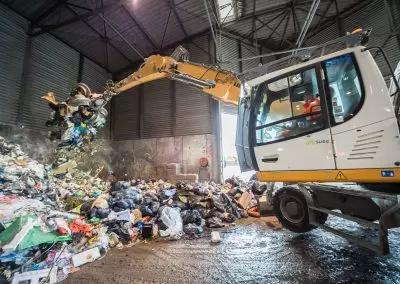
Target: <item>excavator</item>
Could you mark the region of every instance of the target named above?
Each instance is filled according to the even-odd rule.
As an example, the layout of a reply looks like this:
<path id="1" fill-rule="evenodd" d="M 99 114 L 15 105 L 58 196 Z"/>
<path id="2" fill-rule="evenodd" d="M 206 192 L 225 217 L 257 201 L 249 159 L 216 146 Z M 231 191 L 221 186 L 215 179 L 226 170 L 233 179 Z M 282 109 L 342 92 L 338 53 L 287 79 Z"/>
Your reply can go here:
<path id="1" fill-rule="evenodd" d="M 66 119 L 70 102 L 74 105 L 73 113 L 78 113 L 78 126 L 90 124 L 98 126 L 107 114 L 103 106 L 113 97 L 126 90 L 151 81 L 166 78 L 179 81 L 200 89 L 215 99 L 238 106 L 236 145 L 241 171 L 256 170 L 257 181 L 269 183 L 268 198 L 279 220 L 285 227 L 294 232 L 306 232 L 318 227 L 378 252 L 385 254 L 389 253 L 388 238 L 388 229 L 400 226 L 400 152 L 399 115 L 399 84 L 383 50 L 379 47 L 365 47 L 371 32 L 367 31 L 357 31 L 327 43 L 301 50 L 283 58 L 238 74 L 217 67 L 194 63 L 188 60 L 188 52 L 182 47 L 178 47 L 171 56 L 153 55 L 147 58 L 137 71 L 117 83 L 109 83 L 103 94 L 92 94 L 86 85 L 81 84 L 72 92 L 69 100 L 63 104 L 56 101 L 54 94 L 50 93 L 44 97 L 55 111 L 49 125 L 60 124 L 60 118 Z M 329 214 L 376 230 L 378 237 L 378 242 L 370 242 L 324 224 Z M 370 50 L 381 52 L 391 73 L 395 91 L 391 95 Z M 62 135 L 64 143 L 70 143 L 71 135 Z M 76 122 L 65 128 L 70 132 L 77 127 Z"/>

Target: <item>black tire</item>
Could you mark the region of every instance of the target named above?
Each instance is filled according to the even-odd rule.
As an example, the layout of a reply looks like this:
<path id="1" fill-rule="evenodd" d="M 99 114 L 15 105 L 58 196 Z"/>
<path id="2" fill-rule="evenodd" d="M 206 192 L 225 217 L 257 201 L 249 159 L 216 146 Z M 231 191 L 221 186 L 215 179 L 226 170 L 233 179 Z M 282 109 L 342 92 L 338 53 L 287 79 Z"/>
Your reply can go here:
<path id="1" fill-rule="evenodd" d="M 278 219 L 284 227 L 294 232 L 301 233 L 307 232 L 312 230 L 316 227 L 309 223 L 308 205 L 304 196 L 299 190 L 292 188 L 281 188 L 275 193 L 273 201 L 273 209 Z M 320 212 L 316 212 L 316 216 L 317 220 L 320 224 L 324 224 L 327 219 L 327 214 Z"/>

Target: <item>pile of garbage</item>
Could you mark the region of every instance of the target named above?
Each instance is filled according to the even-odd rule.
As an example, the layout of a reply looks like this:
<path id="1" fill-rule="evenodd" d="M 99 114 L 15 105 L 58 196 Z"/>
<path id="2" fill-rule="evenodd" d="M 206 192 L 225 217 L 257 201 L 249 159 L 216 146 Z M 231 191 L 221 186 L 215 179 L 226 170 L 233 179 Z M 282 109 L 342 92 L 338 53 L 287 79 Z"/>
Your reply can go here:
<path id="1" fill-rule="evenodd" d="M 5 280 L 17 283 L 37 277 L 46 277 L 49 283 L 55 283 L 66 278 L 68 274 L 77 271 L 81 265 L 103 257 L 111 247 L 122 248 L 131 246 L 143 240 L 157 238 L 178 239 L 184 237 L 201 237 L 207 228 L 220 228 L 240 218 L 251 216 L 257 217 L 257 202 L 253 195 L 254 185 L 242 182 L 234 177 L 222 185 L 211 182 L 187 184 L 183 183 L 171 184 L 161 180 L 143 180 L 117 181 L 112 179 L 105 181 L 88 172 L 80 171 L 74 161 L 59 159 L 54 165 L 43 165 L 25 155 L 18 144 L 11 143 L 0 137 L 0 265 L 1 277 Z"/>
<path id="2" fill-rule="evenodd" d="M 49 103 L 51 110 L 49 119 L 46 123 L 46 127 L 50 127 L 49 138 L 54 141 L 61 140 L 59 147 L 67 147 L 71 149 L 84 147 L 94 140 L 98 130 L 104 127 L 108 113 L 105 107 L 112 95 L 108 90 L 101 94 L 92 93 L 89 87 L 83 83 L 78 83 L 76 87 L 71 90 L 70 94 L 66 100 L 58 102 L 54 93 L 49 91 L 43 98 Z"/>

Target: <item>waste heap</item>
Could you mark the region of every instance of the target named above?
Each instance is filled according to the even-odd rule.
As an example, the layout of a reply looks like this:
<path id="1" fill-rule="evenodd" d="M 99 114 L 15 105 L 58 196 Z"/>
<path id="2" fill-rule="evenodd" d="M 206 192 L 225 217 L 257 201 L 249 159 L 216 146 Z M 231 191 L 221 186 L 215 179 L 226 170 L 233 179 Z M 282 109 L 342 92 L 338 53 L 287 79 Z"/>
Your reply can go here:
<path id="1" fill-rule="evenodd" d="M 81 265 L 102 258 L 111 247 L 123 248 L 131 246 L 145 239 L 161 237 L 172 239 L 201 237 L 207 228 L 219 228 L 240 218 L 257 215 L 255 210 L 257 203 L 253 195 L 254 184 L 244 183 L 234 177 L 222 185 L 211 182 L 188 184 L 182 183 L 172 184 L 160 180 L 104 181 L 86 172 L 78 170 L 74 161 L 59 159 L 54 165 L 43 165 L 25 155 L 18 144 L 11 143 L 0 137 L 0 241 L 1 253 L 0 258 L 1 280 L 17 282 L 46 277 L 49 283 L 55 283 L 66 278 L 69 273 L 77 271 Z"/>

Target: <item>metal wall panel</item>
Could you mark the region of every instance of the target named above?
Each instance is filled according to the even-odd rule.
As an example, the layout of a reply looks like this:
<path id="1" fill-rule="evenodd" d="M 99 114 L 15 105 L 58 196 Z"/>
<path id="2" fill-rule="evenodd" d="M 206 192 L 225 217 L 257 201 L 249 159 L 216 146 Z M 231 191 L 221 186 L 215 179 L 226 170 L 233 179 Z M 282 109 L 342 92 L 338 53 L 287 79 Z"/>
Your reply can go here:
<path id="1" fill-rule="evenodd" d="M 212 133 L 211 124 L 211 97 L 202 92 L 202 90 L 192 87 L 180 82 L 174 82 L 175 96 L 175 102 L 176 114 L 175 119 L 176 127 L 176 131 L 175 135 L 180 136 Z M 189 59 L 190 61 L 202 64 L 210 64 L 211 60 L 209 41 L 209 36 L 206 35 L 195 38 L 191 43 L 185 45 L 189 52 Z"/>
<path id="2" fill-rule="evenodd" d="M 221 43 L 220 47 L 222 56 L 222 62 L 232 61 L 228 63 L 224 63 L 220 64 L 223 69 L 229 70 L 236 73 L 241 73 L 240 67 L 240 63 L 236 59 L 240 58 L 239 49 L 239 42 L 236 40 L 222 36 L 221 39 Z M 221 103 L 221 112 L 235 113 L 236 106 L 222 102 Z"/>
<path id="3" fill-rule="evenodd" d="M 107 80 L 111 80 L 111 74 L 109 73 L 103 68 L 89 59 L 84 57 L 82 75 L 82 79 L 81 81 L 89 86 L 92 92 L 100 93 L 104 91 Z"/>
<path id="4" fill-rule="evenodd" d="M 390 64 L 394 72 L 394 69 L 395 71 L 397 65 L 400 61 L 400 41 L 395 37 L 397 36 L 392 36 L 389 38 L 387 38 L 382 46 L 383 49 L 388 58 Z M 385 76 L 389 76 L 391 75 L 390 70 L 381 53 L 379 53 L 376 57 L 375 59 L 377 63 L 380 68 L 383 75 Z"/>
<path id="5" fill-rule="evenodd" d="M 0 123 L 3 124 L 15 125 L 17 122 L 17 118 L 19 99 L 21 88 L 21 83 L 23 68 L 24 57 L 27 40 L 27 36 L 25 32 L 27 28 L 27 21 L 1 4 L 0 5 L 0 87 Z"/>
<path id="6" fill-rule="evenodd" d="M 26 80 L 26 92 L 21 94 L 22 100 L 22 124 L 33 129 L 46 129 L 45 122 L 48 118 L 50 109 L 45 101 L 40 97 L 52 90 L 59 99 L 63 99 L 68 96 L 72 88 L 76 85 L 78 77 L 79 55 L 80 54 L 48 34 L 44 34 L 32 39 L 31 54 L 29 69 Z"/>
<path id="7" fill-rule="evenodd" d="M 176 85 L 175 99 L 176 109 L 176 135 L 178 136 L 202 134 L 208 134 L 212 133 L 211 117 L 212 119 L 211 110 L 211 97 L 200 90 L 177 82 Z"/>
<path id="8" fill-rule="evenodd" d="M 343 21 L 344 27 L 346 31 L 352 31 L 355 27 L 369 28 L 373 29 L 370 40 L 369 41 L 368 46 L 380 46 L 382 47 L 385 42 L 385 38 L 378 36 L 374 36 L 374 33 L 383 33 L 389 31 L 389 23 L 385 14 L 384 5 L 383 1 L 374 1 L 376 2 L 363 8 L 354 13 L 348 17 Z M 370 51 L 374 56 L 377 63 L 383 74 L 385 75 L 387 69 L 382 57 L 380 55 L 376 56 L 374 51 Z"/>
<path id="9" fill-rule="evenodd" d="M 221 44 L 219 47 L 221 50 L 222 58 L 222 62 L 231 61 L 228 63 L 222 63 L 221 66 L 224 69 L 232 71 L 238 73 L 240 72 L 240 65 L 238 61 L 234 61 L 240 57 L 239 52 L 239 46 L 238 41 L 233 39 L 222 36 L 221 39 Z"/>
<path id="10" fill-rule="evenodd" d="M 322 44 L 329 41 L 334 39 L 340 37 L 340 36 L 337 24 L 335 23 L 316 35 L 306 40 L 306 46 L 312 46 Z"/>
<path id="11" fill-rule="evenodd" d="M 205 36 L 200 36 L 194 39 L 193 39 L 192 43 L 190 43 L 186 46 L 189 52 L 189 60 L 192 62 L 203 64 L 210 64 L 211 62 L 210 47 L 210 41 L 209 35 L 203 35 Z"/>
<path id="12" fill-rule="evenodd" d="M 112 99 L 112 122 L 113 140 L 125 140 L 140 139 L 140 87 L 137 87 L 124 92 L 118 95 Z"/>
<path id="13" fill-rule="evenodd" d="M 242 43 L 241 46 L 241 57 L 244 58 L 248 58 L 252 57 L 260 55 L 259 54 L 259 50 L 252 46 L 247 45 Z M 242 71 L 245 71 L 253 68 L 259 66 L 260 62 L 260 61 L 259 57 L 258 59 L 254 59 L 242 61 Z"/>
<path id="14" fill-rule="evenodd" d="M 144 93 L 143 124 L 143 138 L 169 137 L 174 136 L 174 109 L 175 107 L 173 99 L 173 94 L 171 90 L 171 80 L 163 79 L 144 84 Z"/>
<path id="15" fill-rule="evenodd" d="M 90 60 L 84 57 L 83 62 L 82 77 L 81 81 L 89 86 L 92 92 L 98 93 L 102 93 L 104 91 L 106 82 L 111 79 L 111 75 L 103 68 L 97 64 Z M 109 111 L 109 115 L 106 121 L 106 123 L 103 129 L 101 129 L 97 135 L 98 138 L 106 139 L 110 139 L 110 103 L 105 107 Z"/>
<path id="16" fill-rule="evenodd" d="M 341 20 L 341 23 L 344 31 L 350 32 L 357 28 L 372 28 L 372 31 L 368 46 L 379 46 L 383 48 L 389 59 L 392 66 L 396 66 L 400 59 L 400 42 L 398 38 L 395 34 L 396 30 L 391 30 L 390 16 L 390 12 L 394 21 L 398 21 L 400 14 L 394 0 L 388 0 L 386 1 L 375 1 L 359 10 L 347 17 Z M 338 23 L 334 23 L 318 34 L 306 41 L 308 46 L 320 44 L 344 35 L 339 34 Z M 377 63 L 380 68 L 383 75 L 388 76 L 390 72 L 384 59 L 381 54 L 376 54 L 375 51 L 370 51 L 374 56 Z M 391 3 L 390 8 L 384 3 Z"/>

